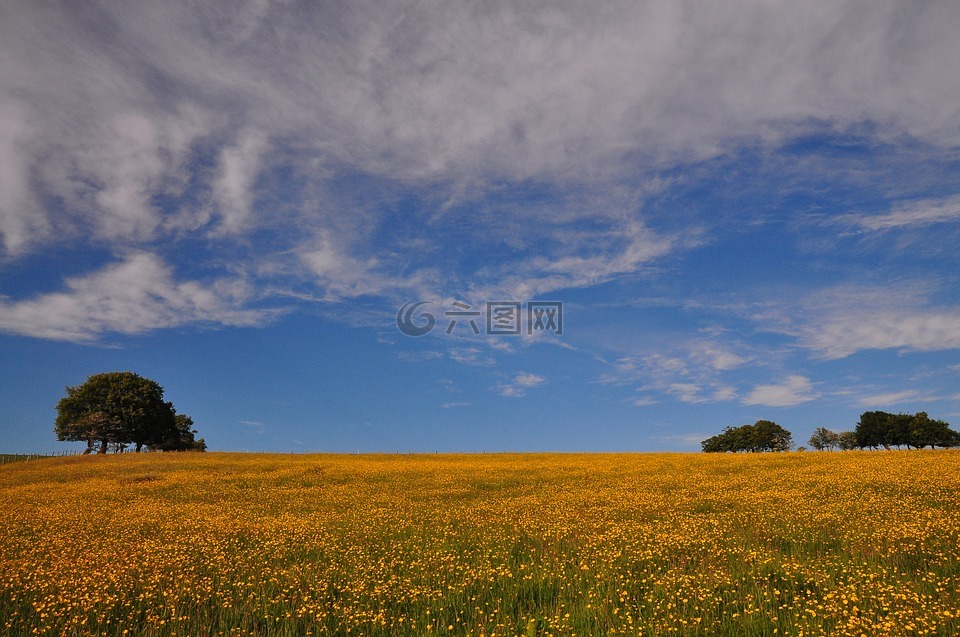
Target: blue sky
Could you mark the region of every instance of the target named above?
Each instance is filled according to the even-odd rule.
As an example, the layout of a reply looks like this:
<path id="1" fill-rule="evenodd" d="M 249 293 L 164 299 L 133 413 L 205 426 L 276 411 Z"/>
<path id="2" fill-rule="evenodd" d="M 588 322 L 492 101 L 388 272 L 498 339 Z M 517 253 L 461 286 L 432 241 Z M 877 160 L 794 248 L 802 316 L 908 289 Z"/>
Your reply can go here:
<path id="1" fill-rule="evenodd" d="M 53 419 L 63 389 L 101 371 L 130 370 L 156 380 L 214 450 L 317 451 L 691 451 L 724 427 L 771 418 L 792 431 L 801 445 L 817 426 L 849 430 L 863 410 L 924 411 L 957 425 L 960 420 L 960 39 L 960 5 L 952 0 L 652 2 L 230 2 L 39 3 L 15 0 L 0 9 L 0 451 L 29 452 L 74 448 L 54 440 Z M 562 302 L 563 329 L 490 335 L 482 315 L 477 335 L 463 319 L 446 334 L 455 302 L 485 312 L 488 302 Z M 436 318 L 434 330 L 413 338 L 398 329 L 397 312 L 413 301 Z"/>

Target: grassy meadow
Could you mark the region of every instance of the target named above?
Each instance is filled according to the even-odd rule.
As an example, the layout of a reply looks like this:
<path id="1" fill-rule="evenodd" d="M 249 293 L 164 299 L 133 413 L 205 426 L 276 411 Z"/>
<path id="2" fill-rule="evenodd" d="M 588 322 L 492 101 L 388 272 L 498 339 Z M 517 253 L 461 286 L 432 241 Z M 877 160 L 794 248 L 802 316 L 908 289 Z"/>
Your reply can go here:
<path id="1" fill-rule="evenodd" d="M 340 636 L 449 635 L 960 635 L 960 451 L 932 451 L 755 454 L 527 455 L 401 455 L 132 454 L 54 458 L 0 466 L 0 635 L 336 635 Z"/>

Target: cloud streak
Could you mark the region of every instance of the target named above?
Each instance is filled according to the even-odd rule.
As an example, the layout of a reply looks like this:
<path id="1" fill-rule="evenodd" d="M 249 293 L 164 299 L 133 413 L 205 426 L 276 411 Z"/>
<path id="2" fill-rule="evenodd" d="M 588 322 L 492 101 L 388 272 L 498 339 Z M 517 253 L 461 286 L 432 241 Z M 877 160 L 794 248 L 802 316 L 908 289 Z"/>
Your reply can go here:
<path id="1" fill-rule="evenodd" d="M 756 312 L 752 319 L 765 329 L 795 338 L 798 345 L 820 358 L 830 360 L 845 358 L 865 350 L 938 351 L 960 349 L 960 320 L 957 308 L 947 303 L 936 303 L 932 298 L 942 291 L 933 281 L 916 280 L 892 283 L 884 287 L 873 283 L 851 283 L 812 292 L 795 301 L 778 302 L 775 309 L 766 309 Z"/>
<path id="2" fill-rule="evenodd" d="M 840 132 L 868 123 L 877 138 L 911 137 L 939 150 L 960 144 L 960 86 L 951 70 L 960 64 L 960 43 L 948 27 L 960 18 L 957 3 L 893 1 L 867 11 L 855 0 L 808 6 L 781 0 L 761 4 L 731 0 L 721 10 L 690 1 L 613 2 L 600 11 L 587 1 L 524 5 L 506 2 L 241 3 L 132 2 L 114 6 L 13 2 L 0 25 L 0 256 L 9 263 L 65 242 L 92 243 L 117 255 L 146 250 L 164 256 L 186 237 L 236 255 L 236 245 L 258 247 L 240 252 L 253 263 L 221 259 L 224 279 L 236 270 L 282 272 L 328 301 L 364 296 L 394 297 L 410 289 L 439 299 L 462 293 L 524 297 L 596 285 L 650 268 L 701 242 L 693 224 L 678 232 L 645 206 L 676 167 L 721 156 L 745 144 L 772 148 L 810 129 Z M 873 229 L 954 219 L 956 198 L 902 209 L 860 223 Z M 7 320 L 5 331 L 85 338 L 97 330 L 125 332 L 113 319 L 40 331 Z M 500 267 L 475 268 L 468 250 L 452 251 L 436 239 L 445 235 L 502 255 Z M 706 363 L 722 371 L 743 363 L 729 355 L 704 353 Z M 555 199 L 557 206 L 525 205 L 528 187 Z M 261 289 L 278 285 L 271 277 L 249 277 L 246 283 Z M 30 305 L 4 306 L 8 317 L 28 317 Z M 162 315 L 173 315 L 184 293 L 172 295 Z M 431 258 L 451 257 L 441 276 Z M 109 268 L 87 278 L 93 281 L 117 276 Z M 941 334 L 953 326 L 919 328 Z M 836 345 L 816 345 L 836 354 Z"/>
<path id="3" fill-rule="evenodd" d="M 89 215 L 117 214 L 131 225 L 125 232 L 149 232 L 154 215 L 146 196 L 183 168 L 186 150 L 211 141 L 220 149 L 221 171 L 210 178 L 227 210 L 243 209 L 265 140 L 293 140 L 338 162 L 372 174 L 418 180 L 445 176 L 471 180 L 508 175 L 515 180 L 608 177 L 623 170 L 622 158 L 634 152 L 652 158 L 710 157 L 728 140 L 758 134 L 773 139 L 794 132 L 795 123 L 814 118 L 844 125 L 869 119 L 945 146 L 955 145 L 960 133 L 955 115 L 960 89 L 946 68 L 920 63 L 929 56 L 960 62 L 960 45 L 940 26 L 957 17 L 954 3 L 891 3 L 864 13 L 857 2 L 840 2 L 810 10 L 785 1 L 761 6 L 737 0 L 720 11 L 706 11 L 690 2 L 616 3 L 603 13 L 582 2 L 523 8 L 507 3 L 419 3 L 326 5 L 242 3 L 236 13 L 225 4 L 131 3 L 110 9 L 67 7 L 61 12 L 24 2 L 4 17 L 5 103 L 30 117 L 20 163 L 41 167 L 53 161 L 47 151 L 58 147 L 64 163 L 45 181 L 73 205 L 85 201 Z M 932 95 L 921 110 L 909 97 L 912 91 Z"/>
<path id="4" fill-rule="evenodd" d="M 222 279 L 206 285 L 193 281 L 175 281 L 173 271 L 157 256 L 147 253 L 136 253 L 91 275 L 67 279 L 65 291 L 45 294 L 30 299 L 13 302 L 0 300 L 0 331 L 55 340 L 92 341 L 105 333 L 138 334 L 151 330 L 194 323 L 217 326 L 262 326 L 276 314 L 272 311 L 242 309 L 248 299 L 249 289 L 242 281 Z"/>
<path id="5" fill-rule="evenodd" d="M 927 199 L 915 202 L 897 204 L 890 213 L 875 215 L 851 215 L 838 217 L 838 223 L 855 225 L 867 230 L 877 231 L 888 230 L 896 228 L 924 226 L 941 223 L 951 223 L 960 221 L 960 196 L 953 196 L 945 199 Z"/>
<path id="6" fill-rule="evenodd" d="M 502 396 L 515 398 L 524 396 L 529 389 L 537 387 L 546 382 L 544 377 L 534 374 L 524 372 L 516 374 L 514 378 L 508 383 L 502 383 L 497 386 L 498 393 Z"/>
<path id="7" fill-rule="evenodd" d="M 747 395 L 741 400 L 744 405 L 757 405 L 775 407 L 791 407 L 815 400 L 819 395 L 814 389 L 809 379 L 800 375 L 790 375 L 782 382 L 778 384 L 758 385 Z"/>

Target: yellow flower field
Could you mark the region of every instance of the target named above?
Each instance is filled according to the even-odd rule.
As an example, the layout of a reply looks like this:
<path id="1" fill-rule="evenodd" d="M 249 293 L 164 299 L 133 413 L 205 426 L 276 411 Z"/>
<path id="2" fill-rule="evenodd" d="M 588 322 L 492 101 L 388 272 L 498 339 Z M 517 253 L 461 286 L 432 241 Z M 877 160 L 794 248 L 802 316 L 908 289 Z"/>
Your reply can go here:
<path id="1" fill-rule="evenodd" d="M 931 451 L 762 454 L 336 456 L 332 455 L 150 454 L 32 460 L 0 466 L 0 635 L 748 635 L 960 635 L 960 451 Z"/>

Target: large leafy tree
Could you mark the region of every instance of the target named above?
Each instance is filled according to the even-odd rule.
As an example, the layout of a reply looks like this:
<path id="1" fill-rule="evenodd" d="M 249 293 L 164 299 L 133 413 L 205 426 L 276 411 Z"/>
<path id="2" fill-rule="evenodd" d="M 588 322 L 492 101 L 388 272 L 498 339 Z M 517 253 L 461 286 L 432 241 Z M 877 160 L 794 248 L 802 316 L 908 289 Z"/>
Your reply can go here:
<path id="1" fill-rule="evenodd" d="M 121 447 L 126 444 L 134 444 L 139 452 L 145 446 L 159 446 L 173 439 L 180 439 L 176 414 L 172 404 L 163 400 L 163 388 L 157 383 L 131 372 L 109 372 L 90 376 L 82 385 L 66 388 L 67 395 L 58 402 L 55 430 L 59 441 L 87 441 L 87 454 L 99 446 L 98 453 L 105 453 L 110 445 Z"/>

